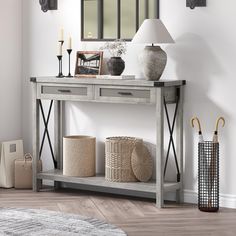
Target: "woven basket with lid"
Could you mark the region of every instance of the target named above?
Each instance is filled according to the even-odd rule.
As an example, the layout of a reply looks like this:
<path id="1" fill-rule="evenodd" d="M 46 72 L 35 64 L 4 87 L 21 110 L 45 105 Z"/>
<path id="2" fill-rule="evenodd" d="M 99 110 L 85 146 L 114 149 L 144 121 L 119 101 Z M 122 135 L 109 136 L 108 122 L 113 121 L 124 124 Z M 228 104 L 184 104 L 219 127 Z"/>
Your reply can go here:
<path id="1" fill-rule="evenodd" d="M 131 156 L 134 149 L 136 143 L 143 143 L 142 139 L 140 139 L 133 137 L 110 137 L 106 139 L 105 146 L 106 157 L 105 160 L 106 164 L 105 165 L 105 179 L 112 182 L 134 182 L 138 181 L 133 172 L 131 164 Z"/>

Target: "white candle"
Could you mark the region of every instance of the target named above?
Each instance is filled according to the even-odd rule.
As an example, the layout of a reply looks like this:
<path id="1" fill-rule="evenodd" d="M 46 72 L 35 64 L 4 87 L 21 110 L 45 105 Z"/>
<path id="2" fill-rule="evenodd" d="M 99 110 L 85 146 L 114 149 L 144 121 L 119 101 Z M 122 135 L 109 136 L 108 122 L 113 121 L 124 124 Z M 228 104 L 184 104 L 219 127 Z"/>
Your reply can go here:
<path id="1" fill-rule="evenodd" d="M 64 31 L 63 27 L 60 31 L 60 34 L 59 41 L 64 41 Z"/>
<path id="2" fill-rule="evenodd" d="M 62 56 L 62 47 L 61 43 L 58 44 L 59 48 L 58 47 L 59 51 L 58 49 L 58 55 L 61 56 Z"/>
<path id="3" fill-rule="evenodd" d="M 72 39 L 73 38 L 69 37 L 68 48 L 68 49 L 72 49 Z"/>

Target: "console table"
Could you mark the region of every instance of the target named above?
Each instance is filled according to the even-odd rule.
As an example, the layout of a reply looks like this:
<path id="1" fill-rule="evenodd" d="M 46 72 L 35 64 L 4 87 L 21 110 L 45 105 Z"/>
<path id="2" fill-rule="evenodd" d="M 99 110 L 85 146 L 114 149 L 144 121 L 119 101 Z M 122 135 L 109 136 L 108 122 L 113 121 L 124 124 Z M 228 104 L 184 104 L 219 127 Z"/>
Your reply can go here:
<path id="1" fill-rule="evenodd" d="M 128 80 L 118 80 L 86 78 L 73 78 L 35 77 L 31 78 L 33 93 L 33 191 L 39 191 L 43 179 L 53 180 L 57 188 L 62 183 L 67 183 L 74 184 L 81 189 L 126 195 L 150 198 L 156 198 L 156 206 L 160 208 L 164 206 L 164 192 L 176 192 L 176 200 L 180 203 L 183 199 L 183 96 L 183 89 L 186 82 L 182 80 L 164 81 Z M 93 102 L 108 103 L 155 105 L 156 113 L 156 180 L 146 183 L 137 182 L 135 183 L 115 183 L 106 181 L 103 175 L 98 175 L 94 177 L 85 178 L 71 177 L 64 176 L 62 172 L 63 166 L 62 159 L 62 126 L 63 114 L 62 105 L 63 101 Z M 48 137 L 52 157 L 53 157 L 55 169 L 50 171 L 37 172 L 37 163 L 40 158 L 44 141 Z M 173 150 L 177 173 L 177 179 L 173 182 L 165 182 L 164 177 L 171 147 Z M 54 106 L 54 147 L 52 147 L 48 126 L 52 106 Z M 166 117 L 170 136 L 169 143 L 166 156 L 164 156 L 164 117 Z M 41 100 L 50 100 L 49 111 L 47 117 L 45 115 Z M 176 104 L 173 121 L 171 121 L 168 111 L 168 104 Z M 42 116 L 44 125 L 44 133 L 41 141 L 39 132 L 40 128 L 40 112 Z M 175 129 L 175 139 L 173 135 Z"/>

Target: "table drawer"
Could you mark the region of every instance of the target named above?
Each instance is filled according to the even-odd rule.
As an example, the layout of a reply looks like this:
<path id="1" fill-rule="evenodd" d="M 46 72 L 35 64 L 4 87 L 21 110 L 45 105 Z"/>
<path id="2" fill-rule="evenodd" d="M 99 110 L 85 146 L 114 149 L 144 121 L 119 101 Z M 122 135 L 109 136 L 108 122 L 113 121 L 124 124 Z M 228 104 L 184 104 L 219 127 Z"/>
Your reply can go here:
<path id="1" fill-rule="evenodd" d="M 128 103 L 150 103 L 154 102 L 154 94 L 155 94 L 152 88 L 136 87 L 130 87 L 122 86 L 118 87 L 106 86 L 96 86 L 95 91 L 95 99 L 100 101 Z"/>
<path id="2" fill-rule="evenodd" d="M 62 100 L 65 100 L 69 98 L 72 99 L 74 98 L 76 100 L 85 99 L 92 99 L 93 90 L 93 86 L 87 85 L 81 85 L 77 86 L 69 85 L 71 86 L 57 85 L 56 86 L 50 85 L 45 85 L 43 84 L 39 86 L 39 91 L 41 98 L 50 98 L 54 99 L 58 98 Z"/>

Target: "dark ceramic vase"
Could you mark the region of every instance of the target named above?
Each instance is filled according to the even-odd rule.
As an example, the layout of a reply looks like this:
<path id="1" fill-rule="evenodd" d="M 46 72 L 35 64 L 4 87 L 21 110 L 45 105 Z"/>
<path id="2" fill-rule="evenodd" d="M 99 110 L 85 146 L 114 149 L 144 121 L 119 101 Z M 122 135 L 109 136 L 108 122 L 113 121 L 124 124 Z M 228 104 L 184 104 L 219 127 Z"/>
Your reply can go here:
<path id="1" fill-rule="evenodd" d="M 121 75 L 125 68 L 125 64 L 124 60 L 120 57 L 112 57 L 108 60 L 107 64 L 108 68 L 110 74 L 113 75 L 117 76 Z"/>

